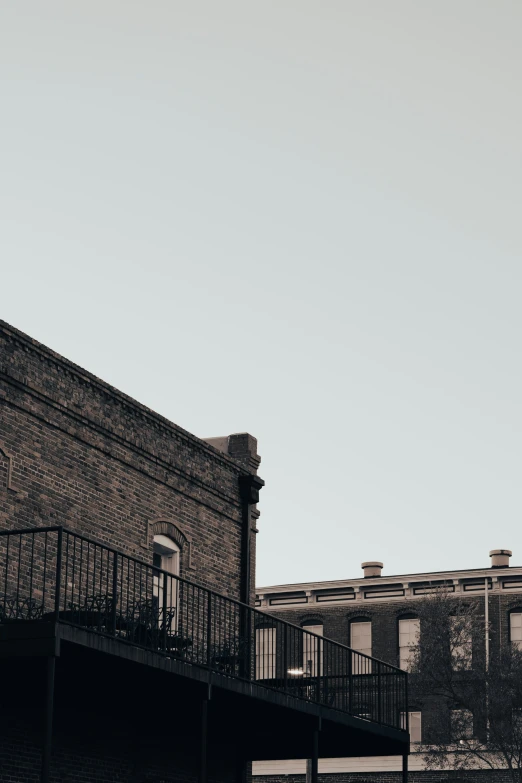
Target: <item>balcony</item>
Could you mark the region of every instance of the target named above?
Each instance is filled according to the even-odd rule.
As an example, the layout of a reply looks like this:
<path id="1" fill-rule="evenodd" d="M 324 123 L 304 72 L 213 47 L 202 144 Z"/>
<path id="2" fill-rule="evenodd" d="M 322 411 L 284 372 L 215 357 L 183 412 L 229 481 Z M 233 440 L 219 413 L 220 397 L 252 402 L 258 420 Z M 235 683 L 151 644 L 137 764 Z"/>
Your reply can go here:
<path id="1" fill-rule="evenodd" d="M 89 651 L 98 673 L 113 671 L 108 687 L 112 688 L 123 670 L 110 663 L 114 656 L 134 664 L 145 665 L 176 676 L 183 698 L 191 699 L 203 687 L 213 687 L 227 706 L 223 714 L 244 710 L 255 730 L 249 734 L 249 759 L 311 757 L 309 745 L 302 741 L 310 726 L 321 725 L 320 756 L 406 754 L 409 740 L 401 722 L 401 713 L 407 713 L 407 676 L 403 671 L 300 628 L 61 527 L 0 532 L 0 656 L 14 661 L 27 655 L 62 659 L 72 673 L 79 666 L 74 662 Z"/>

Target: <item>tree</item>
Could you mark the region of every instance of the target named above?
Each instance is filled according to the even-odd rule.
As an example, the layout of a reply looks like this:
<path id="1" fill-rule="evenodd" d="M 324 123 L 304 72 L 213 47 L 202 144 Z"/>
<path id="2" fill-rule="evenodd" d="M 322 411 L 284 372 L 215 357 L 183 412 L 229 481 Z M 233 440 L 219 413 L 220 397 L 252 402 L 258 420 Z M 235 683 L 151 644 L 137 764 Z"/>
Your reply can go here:
<path id="1" fill-rule="evenodd" d="M 505 645 L 503 649 L 496 648 L 486 661 L 485 624 L 482 602 L 459 598 L 445 589 L 440 589 L 416 603 L 420 624 L 420 637 L 411 657 L 410 686 L 412 698 L 423 705 L 423 712 L 429 716 L 421 748 L 428 769 L 474 770 L 487 768 L 507 770 L 513 783 L 522 783 L 522 652 L 514 646 Z"/>

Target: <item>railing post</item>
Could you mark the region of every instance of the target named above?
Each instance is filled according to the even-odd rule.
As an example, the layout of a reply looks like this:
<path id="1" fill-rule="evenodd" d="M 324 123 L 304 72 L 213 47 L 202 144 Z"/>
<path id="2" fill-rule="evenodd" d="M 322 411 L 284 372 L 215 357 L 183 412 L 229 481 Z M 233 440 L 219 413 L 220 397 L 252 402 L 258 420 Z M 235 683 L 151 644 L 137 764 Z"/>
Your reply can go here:
<path id="1" fill-rule="evenodd" d="M 353 656 L 354 654 L 350 648 L 348 655 L 348 712 L 353 715 Z"/>
<path id="2" fill-rule="evenodd" d="M 283 647 L 283 681 L 284 693 L 288 692 L 288 640 L 289 630 L 290 630 L 287 626 L 283 625 L 282 631 Z"/>
<path id="3" fill-rule="evenodd" d="M 61 579 L 62 561 L 63 539 L 63 529 L 61 526 L 58 530 L 57 553 L 56 579 L 55 586 L 55 618 L 58 622 L 60 608 L 61 590 Z"/>
<path id="4" fill-rule="evenodd" d="M 163 647 L 166 652 L 167 650 L 167 592 L 168 578 L 167 573 L 163 573 L 163 599 L 162 603 L 163 623 L 162 631 L 163 639 Z"/>
<path id="5" fill-rule="evenodd" d="M 211 632 L 212 616 L 212 594 L 209 590 L 208 594 L 207 613 L 207 630 L 206 634 L 207 648 L 207 666 L 210 670 L 211 664 L 211 648 L 212 636 Z"/>
<path id="6" fill-rule="evenodd" d="M 118 592 L 118 552 L 113 552 L 113 563 L 112 586 L 112 594 L 111 617 L 111 627 L 113 635 L 116 636 L 117 614 Z"/>
<path id="7" fill-rule="evenodd" d="M 379 724 L 382 723 L 382 703 L 381 705 L 382 697 L 382 690 L 381 667 L 381 663 L 377 661 L 377 720 Z"/>
<path id="8" fill-rule="evenodd" d="M 406 714 L 406 729 L 409 734 L 409 706 L 408 683 L 408 675 L 404 673 L 404 681 L 405 685 L 404 690 L 405 705 L 404 710 Z"/>
<path id="9" fill-rule="evenodd" d="M 247 613 L 245 648 L 245 662 L 246 670 L 245 675 L 246 679 L 250 681 L 252 678 L 252 616 L 252 611 L 250 608 L 245 610 Z"/>

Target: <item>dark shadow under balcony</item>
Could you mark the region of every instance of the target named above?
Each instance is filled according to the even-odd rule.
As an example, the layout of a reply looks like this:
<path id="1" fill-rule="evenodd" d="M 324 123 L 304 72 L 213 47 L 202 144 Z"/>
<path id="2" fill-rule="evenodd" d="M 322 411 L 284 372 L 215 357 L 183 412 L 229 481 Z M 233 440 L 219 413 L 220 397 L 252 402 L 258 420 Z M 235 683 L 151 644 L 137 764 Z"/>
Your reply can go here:
<path id="1" fill-rule="evenodd" d="M 402 755 L 408 752 L 408 733 L 402 729 L 401 714 L 407 713 L 407 674 L 394 667 L 350 649 L 60 527 L 0 532 L 0 657 L 11 660 L 15 672 L 27 657 L 53 657 L 58 661 L 63 698 L 78 679 L 78 671 L 89 672 L 89 678 L 81 677 L 83 701 L 98 700 L 102 710 L 104 693 L 124 704 L 129 681 L 140 682 L 149 692 L 152 679 L 175 684 L 178 717 L 212 692 L 216 737 L 229 724 L 247 721 L 250 729 L 241 742 L 248 759 L 310 758 L 310 732 L 320 726 L 320 757 L 376 755 Z"/>

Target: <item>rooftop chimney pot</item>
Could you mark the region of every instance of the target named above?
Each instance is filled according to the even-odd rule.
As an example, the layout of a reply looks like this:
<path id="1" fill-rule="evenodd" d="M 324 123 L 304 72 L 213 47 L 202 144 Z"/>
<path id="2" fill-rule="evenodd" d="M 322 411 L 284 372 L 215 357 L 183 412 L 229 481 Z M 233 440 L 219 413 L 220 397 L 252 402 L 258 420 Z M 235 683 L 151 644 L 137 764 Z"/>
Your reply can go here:
<path id="1" fill-rule="evenodd" d="M 361 564 L 364 574 L 364 578 L 381 577 L 381 571 L 383 567 L 383 563 L 378 561 L 368 561 Z"/>
<path id="2" fill-rule="evenodd" d="M 509 567 L 509 559 L 512 555 L 512 551 L 507 549 L 497 549 L 489 551 L 489 555 L 491 559 L 491 568 L 502 568 Z"/>

